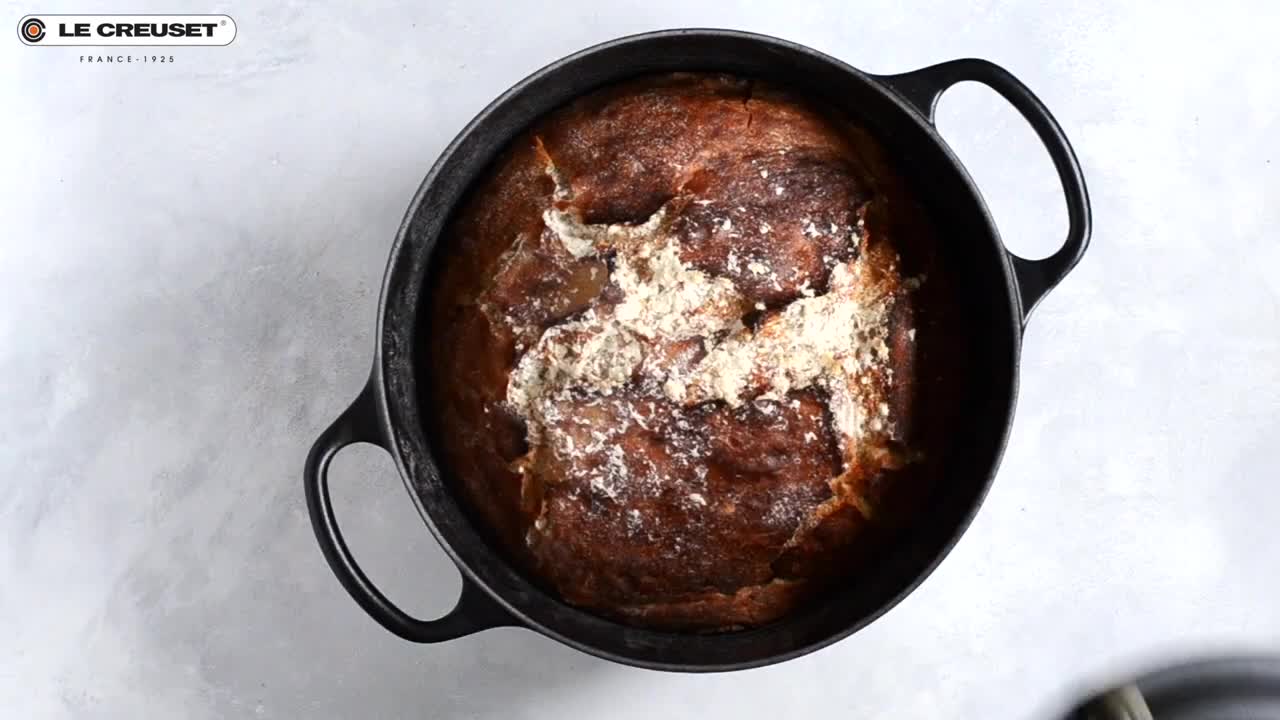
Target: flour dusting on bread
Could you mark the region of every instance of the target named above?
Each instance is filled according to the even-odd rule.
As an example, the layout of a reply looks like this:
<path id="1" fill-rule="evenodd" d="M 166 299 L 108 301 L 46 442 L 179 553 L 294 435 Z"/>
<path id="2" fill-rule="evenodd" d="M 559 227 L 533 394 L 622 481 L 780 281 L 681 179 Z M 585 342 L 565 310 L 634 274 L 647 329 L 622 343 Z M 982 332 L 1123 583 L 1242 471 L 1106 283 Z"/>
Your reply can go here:
<path id="1" fill-rule="evenodd" d="M 842 448 L 850 452 L 866 431 L 869 416 L 881 431 L 887 421 L 869 412 L 867 406 L 883 405 L 871 385 L 858 382 L 868 373 L 883 372 L 888 356 L 888 320 L 896 287 L 862 268 L 865 249 L 852 261 L 833 263 L 828 291 L 818 296 L 810 292 L 771 312 L 753 329 L 742 322 L 749 309 L 764 310 L 763 303 L 748 304 L 730 280 L 705 273 L 681 260 L 679 241 L 666 232 L 671 202 L 640 224 L 586 224 L 571 210 L 550 208 L 542 215 L 548 227 L 574 258 L 609 253 L 615 266 L 608 280 L 622 295 L 618 302 L 597 302 L 576 320 L 551 328 L 521 357 L 509 381 L 507 397 L 519 417 L 526 423 L 531 444 L 543 440 L 546 407 L 570 392 L 610 394 L 624 386 L 658 387 L 667 400 L 686 406 L 721 400 L 734 408 L 754 398 L 781 399 L 792 390 L 819 387 L 826 391 Z M 643 363 L 670 342 L 702 337 L 701 358 L 691 363 L 672 356 L 667 363 Z M 564 198 L 563 175 L 549 164 L 547 172 L 557 183 L 557 195 Z M 752 262 L 747 268 L 758 275 L 772 272 L 760 262 Z M 809 221 L 801 232 L 816 232 Z"/>

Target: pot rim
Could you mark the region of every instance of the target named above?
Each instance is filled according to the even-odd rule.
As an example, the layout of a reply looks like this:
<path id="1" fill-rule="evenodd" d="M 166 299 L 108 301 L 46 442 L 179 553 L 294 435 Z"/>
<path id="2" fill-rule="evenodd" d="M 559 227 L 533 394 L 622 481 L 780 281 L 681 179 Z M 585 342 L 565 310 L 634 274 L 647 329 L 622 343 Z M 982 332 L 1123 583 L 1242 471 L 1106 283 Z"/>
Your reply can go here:
<path id="1" fill-rule="evenodd" d="M 386 319 L 394 271 L 406 250 L 406 239 L 427 194 L 451 165 L 460 147 L 500 109 L 519 97 L 533 84 L 582 59 L 625 45 L 642 45 L 672 38 L 726 38 L 760 44 L 800 54 L 831 66 L 867 85 L 890 102 L 936 144 L 954 169 L 985 224 L 991 240 L 1003 251 L 998 230 L 974 181 L 949 146 L 919 108 L 888 85 L 880 76 L 868 74 L 818 50 L 773 36 L 731 29 L 684 28 L 654 31 L 630 35 L 599 43 L 551 62 L 516 83 L 483 108 L 443 150 L 411 199 L 391 249 L 379 296 L 374 366 L 367 389 L 374 394 L 376 414 L 389 450 L 417 510 L 439 544 L 463 576 L 464 585 L 472 582 L 519 624 L 582 652 L 624 664 L 656 670 L 706 672 L 748 669 L 785 661 L 822 649 L 845 638 L 877 620 L 912 593 L 935 571 L 971 525 L 992 484 L 1008 441 L 1018 394 L 1020 352 L 1024 311 L 1009 254 L 1001 251 L 1000 271 L 1008 301 L 1007 329 L 1012 335 L 1007 363 L 1011 383 L 990 471 L 982 482 L 979 494 L 944 543 L 919 572 L 873 612 L 860 616 L 837 631 L 782 652 L 730 662 L 697 663 L 671 662 L 617 653 L 580 640 L 531 617 L 524 608 L 498 593 L 476 571 L 440 528 L 415 484 L 415 471 L 406 465 L 401 449 L 405 433 L 421 433 L 424 446 L 432 446 L 426 428 L 400 428 L 391 416 L 391 399 L 386 382 Z M 539 589 L 492 548 L 485 549 L 515 574 L 530 590 L 574 613 L 616 626 L 619 633 L 648 634 L 688 638 L 692 636 L 637 628 L 608 620 L 569 605 Z M 464 183 L 469 186 L 476 178 L 475 174 Z M 577 96 L 596 88 L 586 87 Z"/>

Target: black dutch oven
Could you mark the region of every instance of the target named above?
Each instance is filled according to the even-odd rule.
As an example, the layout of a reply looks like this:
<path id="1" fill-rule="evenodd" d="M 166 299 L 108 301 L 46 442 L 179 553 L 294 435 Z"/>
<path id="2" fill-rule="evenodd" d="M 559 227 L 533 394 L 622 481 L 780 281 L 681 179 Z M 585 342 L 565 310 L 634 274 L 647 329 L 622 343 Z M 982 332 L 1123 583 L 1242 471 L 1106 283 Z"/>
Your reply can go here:
<path id="1" fill-rule="evenodd" d="M 1090 204 L 1077 159 L 1055 119 L 1027 87 L 1002 68 L 980 59 L 956 60 L 900 75 L 872 76 L 807 47 L 766 36 L 725 30 L 670 30 L 622 38 L 581 51 L 537 71 L 487 106 L 444 151 L 412 200 L 393 247 L 383 283 L 373 370 L 366 386 L 351 406 L 318 438 L 307 459 L 304 480 L 309 511 L 321 549 L 337 577 L 359 605 L 389 631 L 413 642 L 441 642 L 497 626 L 523 626 L 585 652 L 625 664 L 676 671 L 712 671 L 748 668 L 787 660 L 821 648 L 866 626 L 905 597 L 935 568 L 967 527 L 985 496 L 1002 454 L 1015 405 L 1020 342 L 1028 314 L 1079 260 L 1090 238 Z M 457 501 L 432 454 L 419 360 L 433 247 L 472 182 L 519 132 L 544 114 L 591 90 L 638 75 L 673 71 L 717 71 L 772 81 L 845 112 L 877 136 L 900 173 L 926 203 L 930 218 L 947 233 L 940 252 L 965 308 L 965 331 L 974 348 L 968 384 L 975 390 L 965 406 L 970 420 L 956 427 L 946 451 L 948 474 L 935 490 L 919 522 L 864 573 L 806 609 L 762 628 L 719 634 L 682 634 L 627 627 L 569 606 L 528 581 L 480 536 Z M 962 81 L 978 81 L 997 91 L 1030 123 L 1048 150 L 1062 183 L 1070 227 L 1062 249 L 1042 260 L 1029 261 L 1006 251 L 977 188 L 932 124 L 935 103 L 946 89 Z M 370 442 L 390 452 L 425 523 L 461 571 L 464 584 L 456 608 L 437 620 L 416 619 L 396 607 L 365 577 L 342 538 L 329 496 L 327 469 L 342 446 Z"/>

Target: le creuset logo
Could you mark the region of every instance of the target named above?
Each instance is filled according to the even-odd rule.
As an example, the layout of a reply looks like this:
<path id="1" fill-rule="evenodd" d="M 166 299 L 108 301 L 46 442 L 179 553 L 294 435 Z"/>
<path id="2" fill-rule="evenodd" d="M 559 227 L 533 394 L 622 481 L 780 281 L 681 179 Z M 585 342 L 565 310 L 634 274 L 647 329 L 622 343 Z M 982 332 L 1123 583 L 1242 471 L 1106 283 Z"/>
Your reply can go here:
<path id="1" fill-rule="evenodd" d="M 18 23 L 18 34 L 24 44 L 43 47 L 62 46 L 225 46 L 233 41 L 237 32 L 235 21 L 228 15 L 65 15 L 42 14 L 24 16 Z"/>

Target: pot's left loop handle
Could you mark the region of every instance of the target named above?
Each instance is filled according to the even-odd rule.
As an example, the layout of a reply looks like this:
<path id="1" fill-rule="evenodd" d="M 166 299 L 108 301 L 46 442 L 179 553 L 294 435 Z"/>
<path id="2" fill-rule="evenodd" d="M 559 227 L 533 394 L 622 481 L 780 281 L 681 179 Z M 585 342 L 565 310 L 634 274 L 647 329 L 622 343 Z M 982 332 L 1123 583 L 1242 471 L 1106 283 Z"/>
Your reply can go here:
<path id="1" fill-rule="evenodd" d="M 461 594 L 455 607 L 443 617 L 433 620 L 422 620 L 409 615 L 394 604 L 373 584 L 355 561 L 339 529 L 328 488 L 328 469 L 333 458 L 343 447 L 364 441 L 387 449 L 376 411 L 372 379 L 353 404 L 318 437 L 306 460 L 304 475 L 305 496 L 314 531 L 328 564 L 348 593 L 376 622 L 400 637 L 413 642 L 432 643 L 450 640 L 489 628 L 514 624 L 512 618 L 464 575 Z"/>
<path id="2" fill-rule="evenodd" d="M 1015 108 L 1032 127 L 1046 148 L 1054 164 L 1065 195 L 1069 224 L 1066 240 L 1057 252 L 1042 260 L 1028 260 L 1007 251 L 1016 277 L 1024 323 L 1036 305 L 1080 260 L 1088 246 L 1091 235 L 1091 210 L 1087 189 L 1079 163 L 1069 141 L 1048 109 L 1023 83 L 1006 70 L 988 61 L 977 59 L 963 59 L 943 63 L 904 74 L 876 77 L 916 107 L 932 125 L 935 120 L 935 111 L 938 100 L 947 89 L 962 81 L 980 82 L 997 92 Z"/>

